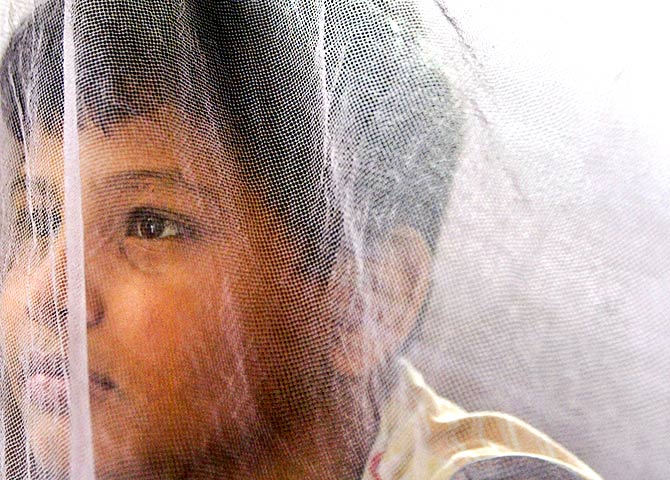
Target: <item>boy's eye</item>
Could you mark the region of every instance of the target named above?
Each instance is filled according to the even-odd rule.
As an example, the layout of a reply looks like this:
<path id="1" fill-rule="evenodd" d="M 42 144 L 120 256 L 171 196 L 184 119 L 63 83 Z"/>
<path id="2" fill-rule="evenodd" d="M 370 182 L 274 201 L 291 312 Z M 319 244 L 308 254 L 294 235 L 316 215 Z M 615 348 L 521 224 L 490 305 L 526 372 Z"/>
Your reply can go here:
<path id="1" fill-rule="evenodd" d="M 132 213 L 129 220 L 126 235 L 135 238 L 151 240 L 157 240 L 178 237 L 182 235 L 182 228 L 178 222 L 170 219 L 158 212 L 150 210 L 142 209 Z"/>
<path id="2" fill-rule="evenodd" d="M 55 209 L 43 208 L 38 207 L 31 210 L 26 209 L 17 213 L 17 227 L 19 234 L 26 239 L 29 235 L 37 239 L 46 239 L 53 236 L 58 233 L 62 223 L 62 218 L 59 212 Z"/>

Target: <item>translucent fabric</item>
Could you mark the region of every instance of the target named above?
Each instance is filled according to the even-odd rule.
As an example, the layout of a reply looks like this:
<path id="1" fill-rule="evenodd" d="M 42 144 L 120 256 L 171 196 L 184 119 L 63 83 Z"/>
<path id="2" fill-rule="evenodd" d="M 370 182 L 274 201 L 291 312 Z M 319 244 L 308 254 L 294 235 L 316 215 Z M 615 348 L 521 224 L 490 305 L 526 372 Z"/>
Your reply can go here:
<path id="1" fill-rule="evenodd" d="M 0 0 L 2 62 L 0 73 L 0 479 L 174 478 L 259 479 L 386 479 L 394 457 L 380 470 L 375 450 L 389 405 L 412 405 L 414 393 L 403 384 L 404 365 L 412 365 L 440 395 L 466 411 L 500 412 L 482 418 L 520 417 L 551 449 L 560 444 L 606 479 L 670 477 L 670 380 L 670 243 L 670 174 L 664 118 L 668 106 L 667 73 L 657 64 L 667 42 L 659 6 L 595 2 L 480 2 L 427 0 Z M 587 469 L 557 446 L 550 467 L 537 454 L 477 457 L 445 478 L 576 478 Z M 416 424 L 400 439 L 418 464 L 447 437 L 426 435 L 427 425 Z M 408 470 L 391 478 L 429 478 L 424 470 Z M 437 452 L 458 450 L 452 442 Z"/>

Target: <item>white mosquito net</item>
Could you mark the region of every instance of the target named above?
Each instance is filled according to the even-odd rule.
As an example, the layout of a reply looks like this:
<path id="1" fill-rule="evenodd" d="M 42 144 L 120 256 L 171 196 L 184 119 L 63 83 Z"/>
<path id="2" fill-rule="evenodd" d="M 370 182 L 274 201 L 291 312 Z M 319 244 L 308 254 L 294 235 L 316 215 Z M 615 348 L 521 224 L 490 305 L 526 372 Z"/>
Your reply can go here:
<path id="1" fill-rule="evenodd" d="M 449 477 L 430 476 L 420 456 L 432 448 L 420 424 L 399 439 L 420 460 L 402 476 L 366 475 L 389 401 L 414 395 L 402 382 L 411 364 L 440 395 L 468 411 L 498 411 L 521 418 L 561 444 L 606 479 L 669 477 L 670 342 L 669 149 L 660 121 L 668 109 L 667 74 L 659 66 L 664 43 L 660 7 L 611 4 L 421 0 L 1 0 L 0 173 L 0 479 L 175 478 L 407 478 L 521 478 L 514 465 L 475 463 Z M 559 467 L 529 478 L 575 478 Z"/>

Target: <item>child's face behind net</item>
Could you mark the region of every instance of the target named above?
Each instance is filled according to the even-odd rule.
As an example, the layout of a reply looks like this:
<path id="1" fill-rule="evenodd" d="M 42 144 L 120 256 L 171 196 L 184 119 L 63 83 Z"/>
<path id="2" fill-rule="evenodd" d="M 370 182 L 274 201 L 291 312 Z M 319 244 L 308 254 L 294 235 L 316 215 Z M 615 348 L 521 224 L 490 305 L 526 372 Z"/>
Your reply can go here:
<path id="1" fill-rule="evenodd" d="M 236 173 L 236 151 L 198 141 L 198 131 L 167 114 L 154 118 L 138 117 L 104 131 L 91 127 L 79 132 L 86 275 L 87 325 L 92 418 L 97 471 L 101 478 L 139 478 L 147 472 L 166 478 L 228 466 L 231 472 L 279 437 L 289 445 L 313 427 L 330 416 L 333 377 L 327 357 L 333 346 L 333 321 L 325 308 L 325 290 L 320 282 L 304 273 L 295 243 L 280 220 Z M 67 346 L 63 331 L 66 320 L 65 242 L 62 141 L 45 134 L 26 160 L 28 179 L 17 176 L 13 196 L 16 211 L 41 212 L 53 221 L 34 246 L 35 229 L 24 241 L 3 286 L 0 307 L 9 325 L 9 346 L 15 346 L 13 391 L 27 422 L 27 438 L 39 464 L 50 465 L 66 462 L 67 456 L 52 459 L 54 442 L 67 437 L 67 418 L 55 412 L 66 397 L 63 378 L 43 375 L 20 379 L 21 362 L 54 361 L 65 357 Z"/>

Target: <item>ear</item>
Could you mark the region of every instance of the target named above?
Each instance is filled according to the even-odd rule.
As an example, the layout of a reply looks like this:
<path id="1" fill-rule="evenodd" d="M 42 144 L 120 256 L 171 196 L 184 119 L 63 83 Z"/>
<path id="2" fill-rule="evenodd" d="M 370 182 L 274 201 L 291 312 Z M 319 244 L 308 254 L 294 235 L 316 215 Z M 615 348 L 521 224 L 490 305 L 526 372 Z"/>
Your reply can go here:
<path id="1" fill-rule="evenodd" d="M 426 299 L 430 282 L 431 256 L 430 249 L 421 235 L 410 227 L 404 227 L 393 232 L 389 239 L 376 244 L 375 254 L 361 260 L 355 257 L 353 253 L 343 253 L 337 261 L 331 283 L 330 300 L 337 322 L 336 339 L 329 354 L 330 362 L 337 373 L 349 377 L 364 376 L 397 351 L 417 323 L 421 309 Z"/>

